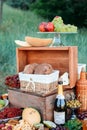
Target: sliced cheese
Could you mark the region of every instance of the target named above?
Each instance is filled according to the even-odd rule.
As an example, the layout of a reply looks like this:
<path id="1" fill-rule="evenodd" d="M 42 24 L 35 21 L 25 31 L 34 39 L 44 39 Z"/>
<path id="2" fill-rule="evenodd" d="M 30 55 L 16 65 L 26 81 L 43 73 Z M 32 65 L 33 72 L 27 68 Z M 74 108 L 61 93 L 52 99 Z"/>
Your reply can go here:
<path id="1" fill-rule="evenodd" d="M 24 41 L 16 40 L 15 39 L 15 43 L 20 46 L 26 47 L 30 47 L 32 46 L 28 43 Z"/>
<path id="2" fill-rule="evenodd" d="M 63 85 L 68 85 L 69 83 L 68 73 L 66 71 L 60 78 L 62 79 L 63 83 Z"/>

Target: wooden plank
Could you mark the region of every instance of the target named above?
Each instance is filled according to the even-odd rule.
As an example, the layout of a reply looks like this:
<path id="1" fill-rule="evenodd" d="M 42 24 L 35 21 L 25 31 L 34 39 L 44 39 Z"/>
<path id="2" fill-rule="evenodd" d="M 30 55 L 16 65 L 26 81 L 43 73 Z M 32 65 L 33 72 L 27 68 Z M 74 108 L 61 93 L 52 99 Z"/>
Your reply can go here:
<path id="1" fill-rule="evenodd" d="M 74 48 L 69 48 L 69 73 L 70 77 L 69 75 L 70 79 L 70 88 L 74 87 L 77 80 L 78 72 L 77 65 L 78 61 L 77 54 L 77 50 L 74 46 Z"/>
<path id="2" fill-rule="evenodd" d="M 58 47 L 19 47 L 18 50 L 62 50 L 60 49 L 64 50 L 68 50 L 69 47 L 72 47 L 70 46 L 61 46 L 63 47 L 60 46 Z M 73 45 L 73 47 L 74 47 L 74 46 Z M 75 47 L 76 47 L 76 46 L 75 45 Z"/>
<path id="3" fill-rule="evenodd" d="M 53 116 L 54 104 L 56 96 L 55 94 L 51 96 L 46 98 L 46 111 L 47 115 L 46 113 L 46 119 L 50 120 L 50 118 L 53 122 Z M 53 99 L 54 99 L 54 100 L 53 101 Z"/>
<path id="4" fill-rule="evenodd" d="M 17 48 L 16 50 L 16 54 L 17 66 L 17 72 L 22 71 L 23 70 L 25 65 L 26 65 L 27 61 L 27 55 L 26 51 L 21 51 L 19 52 Z"/>

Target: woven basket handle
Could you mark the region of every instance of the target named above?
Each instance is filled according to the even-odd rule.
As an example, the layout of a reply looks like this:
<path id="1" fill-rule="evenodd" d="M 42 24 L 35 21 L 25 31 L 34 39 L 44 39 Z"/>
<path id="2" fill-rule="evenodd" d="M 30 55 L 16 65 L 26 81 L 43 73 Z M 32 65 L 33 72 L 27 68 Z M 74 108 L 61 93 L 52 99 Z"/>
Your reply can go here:
<path id="1" fill-rule="evenodd" d="M 27 92 L 29 87 L 30 88 L 34 91 L 32 92 L 35 92 L 35 84 L 33 80 L 31 79 L 33 78 L 30 78 L 28 84 L 26 86 L 26 90 Z M 31 84 L 32 84 L 32 85 L 31 86 Z"/>

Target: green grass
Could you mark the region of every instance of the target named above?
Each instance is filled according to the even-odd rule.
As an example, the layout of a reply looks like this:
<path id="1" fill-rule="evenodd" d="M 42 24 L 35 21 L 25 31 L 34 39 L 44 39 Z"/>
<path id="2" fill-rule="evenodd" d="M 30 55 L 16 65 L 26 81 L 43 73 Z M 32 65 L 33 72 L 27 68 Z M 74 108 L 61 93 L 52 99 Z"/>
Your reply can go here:
<path id="1" fill-rule="evenodd" d="M 4 80 L 7 75 L 11 75 L 16 73 L 16 49 L 17 45 L 15 44 L 14 40 L 22 40 L 24 41 L 25 36 L 30 35 L 30 36 L 41 37 L 54 37 L 54 35 L 46 34 L 39 34 L 37 33 L 38 29 L 37 26 L 38 28 L 39 23 L 43 21 L 47 21 L 47 19 L 44 19 L 30 11 L 23 11 L 16 9 L 14 9 L 4 4 L 3 11 L 3 21 L 1 25 L 0 26 L 0 87 L 3 93 L 4 92 L 6 91 L 6 87 L 4 83 Z M 64 45 L 69 45 L 74 46 L 72 45 L 78 46 L 78 62 L 81 63 L 85 63 L 87 64 L 86 56 L 87 50 L 87 29 L 80 29 L 77 34 L 61 35 L 62 43 L 63 41 Z"/>

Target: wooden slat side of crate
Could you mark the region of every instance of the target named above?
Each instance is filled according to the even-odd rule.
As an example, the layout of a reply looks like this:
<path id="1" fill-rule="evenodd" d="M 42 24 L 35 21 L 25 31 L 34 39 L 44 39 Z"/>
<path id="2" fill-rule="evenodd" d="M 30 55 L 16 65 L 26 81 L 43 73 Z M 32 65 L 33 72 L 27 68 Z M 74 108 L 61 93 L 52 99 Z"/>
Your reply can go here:
<path id="1" fill-rule="evenodd" d="M 65 72 L 68 72 L 69 74 L 70 84 L 64 87 L 67 88 L 65 89 L 72 88 L 75 86 L 78 74 L 77 70 L 78 62 L 78 51 L 77 46 L 66 46 L 64 47 L 42 47 L 34 48 L 36 47 L 25 48 L 21 47 L 16 49 L 16 54 L 17 58 L 16 56 L 17 62 L 17 72 L 19 72 L 23 71 L 23 70 L 25 66 L 26 65 L 32 63 L 48 63 L 52 65 L 54 69 L 58 70 L 60 71 L 60 75 L 61 75 Z"/>
<path id="2" fill-rule="evenodd" d="M 8 95 L 10 96 L 8 96 L 10 104 L 12 105 L 10 106 L 15 106 L 17 107 L 24 108 L 29 106 L 30 108 L 30 106 L 36 108 L 41 114 L 43 120 L 52 120 L 53 122 L 53 115 L 54 103 L 57 93 L 52 94 L 47 96 L 34 95 L 34 94 L 22 92 L 19 90 L 8 89 Z M 66 98 L 67 94 L 70 95 L 68 94 L 74 93 L 74 90 L 72 89 L 68 90 L 66 90 L 65 89 L 64 94 Z"/>
<path id="3" fill-rule="evenodd" d="M 52 114 L 53 110 L 53 104 L 50 103 L 55 100 L 56 94 L 54 94 L 49 97 L 50 96 L 46 97 L 43 97 L 30 94 L 21 92 L 20 91 L 16 91 L 14 90 L 8 89 L 9 101 L 11 105 L 11 106 L 15 106 L 19 107 L 24 108 L 29 106 L 30 108 L 30 106 L 35 108 L 41 113 L 42 117 L 43 120 L 50 119 L 52 119 L 53 113 Z M 46 114 L 46 110 L 47 108 L 49 112 L 49 116 L 48 114 L 47 112 Z M 47 98 L 49 98 L 49 102 L 45 102 L 47 101 Z M 49 110 L 50 108 L 50 112 Z"/>
<path id="4" fill-rule="evenodd" d="M 76 82 L 78 78 L 78 52 L 77 47 L 70 47 L 69 50 L 69 74 L 70 84 L 70 88 L 71 88 L 75 87 Z M 72 87 L 72 86 L 73 86 L 74 87 Z"/>
<path id="5" fill-rule="evenodd" d="M 48 50 L 44 48 L 44 51 L 42 48 L 42 50 L 39 48 L 35 48 L 37 49 L 32 48 L 30 49 L 29 47 L 29 50 L 25 50 L 25 48 L 17 48 L 17 70 L 18 72 L 23 71 L 25 65 L 28 64 L 36 62 L 37 63 L 45 63 L 43 62 L 50 63 L 53 67 L 55 69 L 59 69 L 59 67 L 61 71 L 59 72 L 63 73 L 64 69 L 67 71 L 68 71 L 68 68 L 66 68 L 70 65 L 68 65 L 69 61 L 69 48 L 68 48 L 61 50 L 60 48 L 57 50 L 56 51 L 54 47 L 53 50 L 48 48 Z"/>

